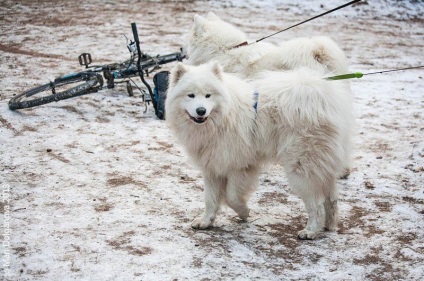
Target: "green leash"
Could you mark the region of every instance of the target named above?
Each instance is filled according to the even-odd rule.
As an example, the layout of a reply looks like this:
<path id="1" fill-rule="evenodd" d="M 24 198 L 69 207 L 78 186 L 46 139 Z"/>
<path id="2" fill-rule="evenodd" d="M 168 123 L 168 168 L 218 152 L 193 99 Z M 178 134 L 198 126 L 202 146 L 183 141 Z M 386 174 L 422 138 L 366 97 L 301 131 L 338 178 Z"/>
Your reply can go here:
<path id="1" fill-rule="evenodd" d="M 352 73 L 340 75 L 324 78 L 326 79 L 329 80 L 342 80 L 346 79 L 359 78 L 363 77 L 363 74 L 360 72 L 354 72 L 356 73 Z"/>
<path id="2" fill-rule="evenodd" d="M 339 75 L 335 76 L 327 77 L 324 79 L 331 80 L 342 80 L 356 78 L 361 78 L 366 75 L 369 75 L 378 74 L 391 72 L 408 70 L 412 69 L 423 68 L 424 66 L 424 65 L 422 65 L 420 66 L 409 67 L 407 68 L 397 69 L 382 71 L 368 73 L 362 74 L 364 73 L 358 72 L 352 73 Z"/>

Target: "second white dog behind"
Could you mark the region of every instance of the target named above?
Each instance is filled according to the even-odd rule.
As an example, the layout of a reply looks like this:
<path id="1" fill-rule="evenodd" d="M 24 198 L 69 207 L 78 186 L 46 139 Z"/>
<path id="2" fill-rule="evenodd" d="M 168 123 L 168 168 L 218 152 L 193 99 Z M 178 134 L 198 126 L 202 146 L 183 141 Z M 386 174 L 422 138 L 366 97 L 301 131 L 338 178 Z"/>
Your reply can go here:
<path id="1" fill-rule="evenodd" d="M 244 33 L 233 25 L 222 20 L 211 11 L 206 18 L 199 15 L 195 15 L 193 25 L 190 32 L 187 49 L 188 57 L 188 64 L 195 65 L 199 65 L 214 60 L 218 61 L 226 72 L 241 74 L 245 78 L 252 77 L 264 70 L 287 70 L 296 69 L 300 67 L 308 67 L 315 70 L 321 71 L 322 75 L 333 74 L 345 74 L 348 70 L 348 64 L 344 53 L 338 45 L 330 38 L 325 36 L 305 37 L 300 37 L 281 43 L 280 46 L 265 42 L 259 42 L 251 45 L 233 48 L 243 42 L 251 42 Z"/>

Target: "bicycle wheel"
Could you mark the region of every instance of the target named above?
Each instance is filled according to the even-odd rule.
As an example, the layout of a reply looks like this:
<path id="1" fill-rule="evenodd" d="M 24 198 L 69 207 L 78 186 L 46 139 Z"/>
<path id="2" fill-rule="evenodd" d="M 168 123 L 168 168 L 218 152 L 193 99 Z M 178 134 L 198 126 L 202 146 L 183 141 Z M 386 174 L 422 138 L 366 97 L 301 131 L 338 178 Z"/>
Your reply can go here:
<path id="1" fill-rule="evenodd" d="M 57 78 L 51 82 L 24 92 L 12 98 L 8 103 L 9 109 L 13 110 L 33 107 L 70 98 L 87 94 L 98 91 L 103 86 L 103 80 L 102 76 L 96 73 L 84 72 L 70 74 L 59 78 Z"/>

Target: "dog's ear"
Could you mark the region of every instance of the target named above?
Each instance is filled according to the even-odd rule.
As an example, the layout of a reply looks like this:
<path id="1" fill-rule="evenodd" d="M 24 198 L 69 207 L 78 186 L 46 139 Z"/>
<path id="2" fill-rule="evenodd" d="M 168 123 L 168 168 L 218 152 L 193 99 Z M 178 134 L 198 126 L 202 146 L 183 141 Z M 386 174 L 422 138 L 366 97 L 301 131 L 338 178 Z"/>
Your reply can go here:
<path id="1" fill-rule="evenodd" d="M 215 13 L 211 12 L 210 11 L 207 15 L 207 19 L 210 20 L 214 21 L 221 20 Z"/>
<path id="2" fill-rule="evenodd" d="M 183 64 L 184 63 L 178 62 L 171 72 L 170 81 L 170 86 L 174 86 L 188 70 L 187 67 Z"/>
<path id="3" fill-rule="evenodd" d="M 209 64 L 211 65 L 211 70 L 216 77 L 218 77 L 218 79 L 222 80 L 223 78 L 223 74 L 222 76 L 223 71 L 221 66 L 218 61 L 213 61 Z"/>
<path id="4" fill-rule="evenodd" d="M 194 17 L 194 23 L 198 25 L 204 24 L 207 21 L 206 18 L 203 17 L 197 14 L 195 14 Z"/>

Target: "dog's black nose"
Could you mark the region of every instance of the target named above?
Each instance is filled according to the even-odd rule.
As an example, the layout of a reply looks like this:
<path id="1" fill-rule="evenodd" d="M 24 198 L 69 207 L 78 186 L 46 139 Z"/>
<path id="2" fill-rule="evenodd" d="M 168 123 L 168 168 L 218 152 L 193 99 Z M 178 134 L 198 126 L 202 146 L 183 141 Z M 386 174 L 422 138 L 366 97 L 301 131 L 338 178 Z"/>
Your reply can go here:
<path id="1" fill-rule="evenodd" d="M 200 107 L 196 109 L 196 113 L 200 116 L 204 116 L 206 113 L 206 109 L 204 107 Z"/>

